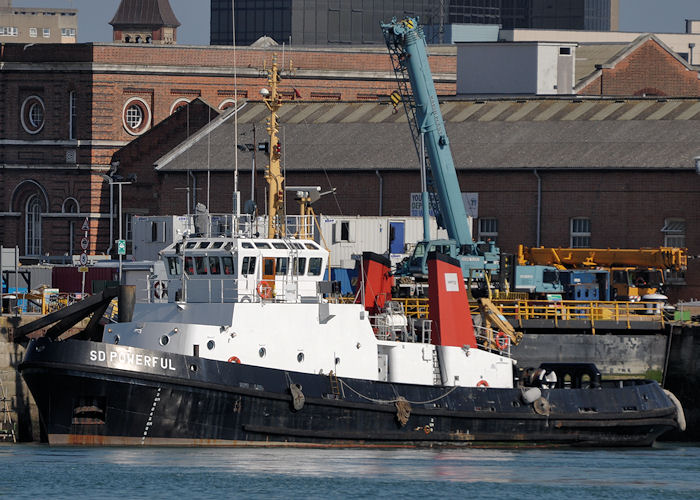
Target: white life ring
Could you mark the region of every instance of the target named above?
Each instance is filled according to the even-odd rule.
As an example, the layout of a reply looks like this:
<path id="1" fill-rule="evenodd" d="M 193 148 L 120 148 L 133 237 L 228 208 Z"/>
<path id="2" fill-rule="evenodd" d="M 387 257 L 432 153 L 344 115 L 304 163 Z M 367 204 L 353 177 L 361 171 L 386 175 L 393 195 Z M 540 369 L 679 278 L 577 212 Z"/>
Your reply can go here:
<path id="1" fill-rule="evenodd" d="M 506 350 L 509 344 L 509 337 L 504 332 L 500 331 L 499 331 L 496 336 L 495 342 L 499 350 L 503 351 Z"/>
<path id="2" fill-rule="evenodd" d="M 267 281 L 260 281 L 256 287 L 257 293 L 261 299 L 268 299 L 272 298 L 272 288 Z"/>

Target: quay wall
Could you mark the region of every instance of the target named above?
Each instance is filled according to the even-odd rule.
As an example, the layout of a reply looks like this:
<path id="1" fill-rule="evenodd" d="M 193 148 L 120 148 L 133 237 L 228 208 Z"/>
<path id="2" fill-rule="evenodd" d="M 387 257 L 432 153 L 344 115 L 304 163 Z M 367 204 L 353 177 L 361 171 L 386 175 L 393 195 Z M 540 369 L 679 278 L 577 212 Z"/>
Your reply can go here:
<path id="1" fill-rule="evenodd" d="M 700 399 L 699 395 L 700 381 L 700 324 L 694 324 L 675 329 L 671 338 L 671 346 L 668 366 L 665 379 L 665 387 L 676 395 L 683 406 L 687 424 L 687 430 L 683 433 L 673 433 L 668 439 L 687 441 L 700 441 Z"/>
<path id="2" fill-rule="evenodd" d="M 23 317 L 0 316 L 0 380 L 2 384 L 2 392 L 0 396 L 6 399 L 0 402 L 0 422 L 6 423 L 11 419 L 17 442 L 40 441 L 40 427 L 37 407 L 29 390 L 16 368 L 21 363 L 25 353 L 25 347 L 12 341 L 14 327 L 36 320 L 39 316 Z M 7 425 L 2 425 L 3 429 L 7 429 Z"/>
<path id="3" fill-rule="evenodd" d="M 538 367 L 542 362 L 556 362 L 567 363 L 588 362 L 595 363 L 602 375 L 617 376 L 615 377 L 653 378 L 659 381 L 664 368 L 667 346 L 667 333 L 643 334 L 574 334 L 534 333 L 528 332 L 524 336 L 520 344 L 512 348 L 512 355 L 517 361 L 520 368 Z"/>

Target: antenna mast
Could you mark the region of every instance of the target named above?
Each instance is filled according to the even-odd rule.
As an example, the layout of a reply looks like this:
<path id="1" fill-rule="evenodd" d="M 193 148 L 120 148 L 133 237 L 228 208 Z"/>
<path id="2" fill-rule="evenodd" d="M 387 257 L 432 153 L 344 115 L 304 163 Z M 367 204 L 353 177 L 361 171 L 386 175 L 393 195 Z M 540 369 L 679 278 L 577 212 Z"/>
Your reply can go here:
<path id="1" fill-rule="evenodd" d="M 270 116 L 267 122 L 267 129 L 270 139 L 269 162 L 265 171 L 265 178 L 268 184 L 268 238 L 283 237 L 285 233 L 284 209 L 284 178 L 281 172 L 280 164 L 281 152 L 281 144 L 278 137 L 279 130 L 277 112 L 282 105 L 278 92 L 278 85 L 281 80 L 275 55 L 273 59 L 271 69 L 267 70 L 269 90 L 263 89 L 263 100 L 270 111 Z"/>

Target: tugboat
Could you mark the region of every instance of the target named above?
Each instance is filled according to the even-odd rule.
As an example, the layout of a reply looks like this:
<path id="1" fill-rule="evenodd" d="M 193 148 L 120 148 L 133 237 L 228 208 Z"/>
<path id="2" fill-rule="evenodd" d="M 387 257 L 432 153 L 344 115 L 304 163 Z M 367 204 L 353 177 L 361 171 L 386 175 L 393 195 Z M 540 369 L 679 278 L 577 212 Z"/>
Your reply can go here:
<path id="1" fill-rule="evenodd" d="M 431 320 L 421 325 L 411 322 L 389 301 L 380 309 L 388 262 L 381 255 L 363 255 L 364 303 L 334 303 L 323 294 L 333 288 L 323 277 L 329 256 L 313 240 L 236 238 L 190 238 L 163 251 L 168 270 L 167 295 L 152 300 L 135 306 L 132 321 L 107 324 L 100 340 L 51 341 L 46 337 L 32 340 L 20 370 L 36 401 L 51 445 L 305 446 L 536 445 L 649 446 L 663 432 L 680 427 L 681 410 L 655 381 L 602 382 L 594 366 L 546 366 L 523 383 L 508 352 L 508 338 L 497 338 L 496 347 L 474 332 L 459 263 L 438 253 L 430 258 Z M 377 314 L 364 307 L 371 303 Z"/>
<path id="2" fill-rule="evenodd" d="M 471 319 L 460 262 L 435 252 L 429 256 L 430 320 L 412 320 L 390 298 L 390 265 L 385 257 L 365 252 L 360 264 L 360 290 L 353 304 L 337 299 L 334 283 L 327 281 L 329 253 L 311 239 L 288 236 L 278 214 L 280 177 L 273 152 L 268 169 L 268 237 L 253 237 L 250 231 L 233 229 L 228 236 L 187 235 L 160 253 L 167 275 L 148 278 L 145 302 L 119 301 L 121 322 L 108 323 L 100 332 L 92 321 L 86 334 L 67 339 L 55 334 L 33 339 L 19 368 L 38 405 L 42 425 L 51 445 L 218 446 L 538 446 L 543 445 L 650 446 L 661 433 L 683 426 L 682 408 L 654 381 L 602 381 L 594 365 L 548 365 L 525 377 L 509 355 L 510 339 L 502 333 L 476 329 Z M 271 144 L 275 144 L 278 76 L 274 64 L 270 80 Z"/>

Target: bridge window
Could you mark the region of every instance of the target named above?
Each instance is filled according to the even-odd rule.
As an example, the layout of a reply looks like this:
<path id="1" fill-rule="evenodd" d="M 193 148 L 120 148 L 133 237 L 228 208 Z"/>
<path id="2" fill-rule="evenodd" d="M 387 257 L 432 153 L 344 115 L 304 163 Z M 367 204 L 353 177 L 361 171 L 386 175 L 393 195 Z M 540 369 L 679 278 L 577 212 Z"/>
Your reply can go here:
<path id="1" fill-rule="evenodd" d="M 279 275 L 286 275 L 288 270 L 288 266 L 289 258 L 287 257 L 278 257 L 276 263 L 276 274 Z"/>
<path id="2" fill-rule="evenodd" d="M 255 274 L 256 262 L 256 257 L 248 256 L 243 258 L 241 274 L 248 275 Z"/>
<path id="3" fill-rule="evenodd" d="M 207 274 L 207 264 L 206 257 L 195 257 L 194 260 L 194 267 L 197 274 Z"/>
<path id="4" fill-rule="evenodd" d="M 209 256 L 208 260 L 209 262 L 209 266 L 210 274 L 215 275 L 217 275 L 221 273 L 220 265 L 219 261 L 219 257 Z"/>
<path id="5" fill-rule="evenodd" d="M 269 249 L 271 248 L 269 244 L 265 242 L 254 242 L 255 246 L 260 249 Z"/>
<path id="6" fill-rule="evenodd" d="M 205 257 L 197 256 L 199 257 L 195 257 L 195 260 L 196 274 L 200 275 L 204 275 L 207 274 L 207 267 Z"/>
<path id="7" fill-rule="evenodd" d="M 246 249 L 250 249 L 254 248 L 252 244 L 253 243 L 247 242 L 242 242 L 241 246 Z"/>
<path id="8" fill-rule="evenodd" d="M 222 257 L 222 261 L 223 269 L 225 275 L 230 275 L 234 273 L 233 261 L 232 257 Z"/>
<path id="9" fill-rule="evenodd" d="M 302 276 L 305 274 L 306 262 L 306 258 L 304 257 L 300 257 L 298 258 L 294 258 L 294 271 L 296 275 Z"/>
<path id="10" fill-rule="evenodd" d="M 308 275 L 314 276 L 318 276 L 321 274 L 322 266 L 322 258 L 310 258 L 309 261 Z"/>
<path id="11" fill-rule="evenodd" d="M 194 261 L 192 257 L 185 257 L 185 270 L 186 274 L 191 275 L 195 274 L 194 273 Z"/>
<path id="12" fill-rule="evenodd" d="M 272 244 L 274 248 L 279 249 L 288 249 L 288 248 L 285 243 L 281 242 L 273 242 Z"/>
<path id="13" fill-rule="evenodd" d="M 167 257 L 168 267 L 168 271 L 170 275 L 181 275 L 181 260 L 177 257 Z"/>

